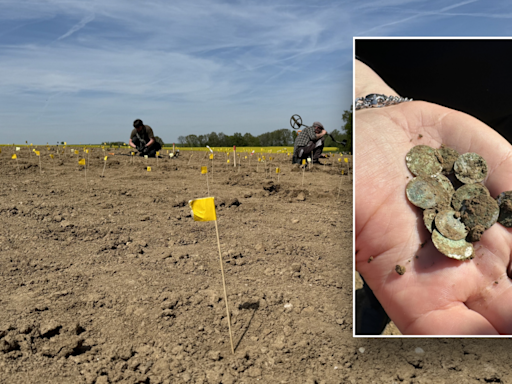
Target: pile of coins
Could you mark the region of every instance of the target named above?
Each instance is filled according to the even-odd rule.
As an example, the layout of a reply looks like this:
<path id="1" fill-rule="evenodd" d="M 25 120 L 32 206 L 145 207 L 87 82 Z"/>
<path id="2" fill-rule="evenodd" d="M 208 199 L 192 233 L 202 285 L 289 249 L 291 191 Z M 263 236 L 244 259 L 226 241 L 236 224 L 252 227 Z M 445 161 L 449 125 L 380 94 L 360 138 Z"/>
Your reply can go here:
<path id="1" fill-rule="evenodd" d="M 406 156 L 406 162 L 408 169 L 416 176 L 407 184 L 406 194 L 409 201 L 416 206 L 424 209 L 423 216 L 424 224 L 431 233 L 433 243 L 440 252 L 449 257 L 459 260 L 470 259 L 474 257 L 474 249 L 472 243 L 479 240 L 484 231 L 491 227 L 497 221 L 508 227 L 512 227 L 512 191 L 503 192 L 496 200 L 491 197 L 489 191 L 482 183 L 486 176 L 488 169 L 485 160 L 476 153 L 466 153 L 461 155 L 453 149 L 443 146 L 437 150 L 425 145 L 419 145 L 412 148 Z"/>

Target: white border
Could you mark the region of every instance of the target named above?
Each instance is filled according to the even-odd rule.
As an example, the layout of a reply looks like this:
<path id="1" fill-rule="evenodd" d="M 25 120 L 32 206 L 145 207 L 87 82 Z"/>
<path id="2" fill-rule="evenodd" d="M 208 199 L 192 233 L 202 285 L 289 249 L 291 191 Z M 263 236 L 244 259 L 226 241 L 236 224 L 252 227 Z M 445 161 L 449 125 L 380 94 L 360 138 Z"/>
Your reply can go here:
<path id="1" fill-rule="evenodd" d="M 355 224 L 356 212 L 355 213 L 356 184 L 357 176 L 354 171 L 357 163 L 356 148 L 356 138 L 357 126 L 355 116 L 355 102 L 355 46 L 356 40 L 512 40 L 512 37 L 502 36 L 498 37 L 488 36 L 490 37 L 458 36 L 375 36 L 373 37 L 369 36 L 361 37 L 353 36 L 353 44 L 352 57 L 353 61 L 352 70 L 352 79 L 353 87 L 352 91 L 353 99 L 353 135 L 352 142 L 353 148 L 352 153 L 353 175 L 352 173 L 353 187 L 353 262 L 352 308 L 353 312 L 352 321 L 352 336 L 357 339 L 378 338 L 388 339 L 403 338 L 469 338 L 473 339 L 478 338 L 495 338 L 499 339 L 512 337 L 512 335 L 355 335 L 356 325 L 356 305 L 355 301 L 356 295 L 355 281 L 356 273 L 355 266 L 356 260 L 355 256 L 356 252 L 356 236 L 355 232 L 356 228 Z"/>

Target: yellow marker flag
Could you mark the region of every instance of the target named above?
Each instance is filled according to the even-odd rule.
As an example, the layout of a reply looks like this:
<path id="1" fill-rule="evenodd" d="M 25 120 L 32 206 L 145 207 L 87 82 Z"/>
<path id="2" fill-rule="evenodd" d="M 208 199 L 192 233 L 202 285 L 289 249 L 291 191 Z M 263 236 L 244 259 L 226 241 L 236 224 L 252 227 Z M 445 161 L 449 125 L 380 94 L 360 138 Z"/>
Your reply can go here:
<path id="1" fill-rule="evenodd" d="M 79 154 L 79 151 L 78 150 L 74 150 L 74 154 Z"/>
<path id="2" fill-rule="evenodd" d="M 213 154 L 210 154 L 209 157 L 210 160 L 213 160 Z"/>
<path id="3" fill-rule="evenodd" d="M 149 165 L 147 168 L 148 173 L 149 172 L 151 171 L 151 167 Z"/>
<path id="4" fill-rule="evenodd" d="M 148 159 L 148 155 L 144 155 L 144 158 L 147 159 Z"/>
<path id="5" fill-rule="evenodd" d="M 89 153 L 89 149 L 87 149 L 86 148 L 85 153 Z"/>
<path id="6" fill-rule="evenodd" d="M 227 163 L 230 163 L 230 161 L 231 160 L 227 159 Z"/>
<path id="7" fill-rule="evenodd" d="M 17 159 L 17 155 L 15 154 L 13 154 L 11 158 L 13 159 Z"/>
<path id="8" fill-rule="evenodd" d="M 341 162 L 341 158 L 338 158 L 338 162 Z"/>
<path id="9" fill-rule="evenodd" d="M 305 165 L 306 164 L 306 160 L 304 158 L 302 161 L 302 165 Z"/>
<path id="10" fill-rule="evenodd" d="M 343 176 L 344 174 L 344 170 L 342 168 L 341 173 Z"/>
<path id="11" fill-rule="evenodd" d="M 84 165 L 85 167 L 86 163 L 85 159 L 80 159 L 78 163 L 80 165 Z"/>
<path id="12" fill-rule="evenodd" d="M 206 166 L 202 166 L 201 169 L 201 174 L 206 174 L 207 172 L 207 168 Z"/>
<path id="13" fill-rule="evenodd" d="M 131 155 L 134 156 L 135 154 L 135 152 L 131 152 Z"/>
<path id="14" fill-rule="evenodd" d="M 265 160 L 265 156 L 262 156 L 262 160 Z"/>
<path id="15" fill-rule="evenodd" d="M 276 174 L 280 173 L 280 168 L 276 168 Z"/>
<path id="16" fill-rule="evenodd" d="M 50 158 L 54 159 L 54 155 L 52 154 L 50 154 Z"/>
<path id="17" fill-rule="evenodd" d="M 288 151 L 287 155 L 290 156 L 290 153 Z"/>
<path id="18" fill-rule="evenodd" d="M 212 196 L 207 198 L 203 198 L 189 201 L 189 205 L 192 211 L 192 215 L 195 221 L 217 221 L 214 199 Z"/>
<path id="19" fill-rule="evenodd" d="M 345 163 L 348 163 L 348 158 L 344 158 Z"/>
<path id="20" fill-rule="evenodd" d="M 261 158 L 259 156 L 258 158 L 258 162 L 261 162 Z"/>
<path id="21" fill-rule="evenodd" d="M 245 159 L 247 159 L 247 156 L 245 156 Z"/>
<path id="22" fill-rule="evenodd" d="M 64 142 L 64 145 L 67 145 L 67 142 Z"/>
<path id="23" fill-rule="evenodd" d="M 108 156 L 105 156 L 104 159 L 104 161 L 107 161 Z"/>
<path id="24" fill-rule="evenodd" d="M 40 156 L 40 151 L 35 151 L 35 154 L 38 156 Z"/>
<path id="25" fill-rule="evenodd" d="M 161 154 L 158 152 L 156 152 L 156 156 L 159 156 Z"/>
<path id="26" fill-rule="evenodd" d="M 22 149 L 20 147 L 16 147 L 16 151 L 20 151 Z"/>

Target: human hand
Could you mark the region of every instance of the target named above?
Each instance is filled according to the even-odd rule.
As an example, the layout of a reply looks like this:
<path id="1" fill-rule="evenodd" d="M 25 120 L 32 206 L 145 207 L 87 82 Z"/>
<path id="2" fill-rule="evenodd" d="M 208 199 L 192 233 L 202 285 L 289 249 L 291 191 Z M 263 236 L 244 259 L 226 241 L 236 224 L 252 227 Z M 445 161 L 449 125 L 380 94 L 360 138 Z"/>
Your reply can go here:
<path id="1" fill-rule="evenodd" d="M 476 152 L 487 161 L 489 171 L 485 184 L 493 197 L 506 190 L 512 190 L 512 146 L 491 128 L 469 115 L 434 104 L 418 101 L 413 101 L 391 106 L 355 111 L 356 148 L 355 153 L 356 269 L 364 278 L 390 317 L 403 334 L 464 335 L 512 334 L 512 284 L 509 278 L 512 249 L 512 230 L 496 224 L 486 231 L 479 242 L 475 243 L 475 256 L 473 260 L 459 261 L 448 258 L 437 251 L 430 239 L 430 234 L 423 224 L 422 211 L 407 200 L 404 189 L 412 176 L 405 164 L 405 156 L 414 145 L 424 144 L 438 149 L 442 143 L 462 153 Z M 397 95 L 368 67 L 357 61 L 356 66 L 356 98 L 372 93 Z M 405 266 L 406 272 L 402 276 L 395 272 L 395 265 Z"/>

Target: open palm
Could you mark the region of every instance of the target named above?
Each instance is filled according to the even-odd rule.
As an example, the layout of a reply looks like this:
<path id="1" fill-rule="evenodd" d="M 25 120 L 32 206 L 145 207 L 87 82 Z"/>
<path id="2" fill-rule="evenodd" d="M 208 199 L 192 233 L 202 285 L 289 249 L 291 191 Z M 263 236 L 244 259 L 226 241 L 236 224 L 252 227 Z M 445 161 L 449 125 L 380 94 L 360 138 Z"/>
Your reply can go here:
<path id="1" fill-rule="evenodd" d="M 423 144 L 438 148 L 443 144 L 456 150 L 460 153 L 473 152 L 480 154 L 487 162 L 489 171 L 485 184 L 493 197 L 506 190 L 512 190 L 512 148 L 505 139 L 483 123 L 466 114 L 420 100 L 377 109 L 360 110 L 355 113 L 356 147 L 355 177 L 356 241 L 356 268 L 374 292 L 388 314 L 403 334 L 464 335 L 512 334 L 512 285 L 508 275 L 512 250 L 512 231 L 497 223 L 486 231 L 479 242 L 475 243 L 475 258 L 467 261 L 453 260 L 439 253 L 430 240 L 431 235 L 423 224 L 422 210 L 412 205 L 406 198 L 405 187 L 412 176 L 405 164 L 405 155 L 414 145 Z M 395 94 L 376 76 L 357 77 L 358 67 L 364 75 L 368 69 L 360 64 L 356 69 L 356 95 L 361 96 L 372 87 L 377 92 Z M 400 276 L 395 270 L 396 265 L 406 266 L 406 273 Z"/>

